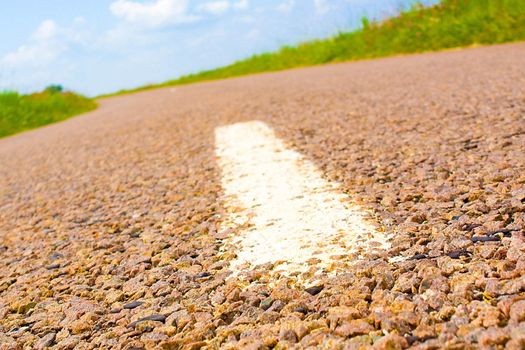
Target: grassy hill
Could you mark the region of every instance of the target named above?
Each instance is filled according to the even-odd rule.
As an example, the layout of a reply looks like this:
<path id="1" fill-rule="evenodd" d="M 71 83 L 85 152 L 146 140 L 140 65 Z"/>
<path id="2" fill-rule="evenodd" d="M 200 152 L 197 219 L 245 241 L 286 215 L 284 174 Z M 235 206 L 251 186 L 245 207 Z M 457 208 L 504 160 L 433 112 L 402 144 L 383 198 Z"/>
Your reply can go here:
<path id="1" fill-rule="evenodd" d="M 0 137 L 2 137 L 63 120 L 74 115 L 82 113 L 96 108 L 97 104 L 94 100 L 85 97 L 71 92 L 62 92 L 60 88 L 52 87 L 41 92 L 27 95 L 22 95 L 15 92 L 0 92 Z"/>
<path id="2" fill-rule="evenodd" d="M 443 0 L 437 5 L 429 7 L 418 5 L 401 13 L 396 17 L 380 22 L 370 22 L 364 18 L 362 28 L 353 32 L 341 33 L 329 39 L 309 41 L 295 46 L 284 47 L 276 52 L 256 55 L 224 67 L 188 75 L 159 84 L 144 86 L 137 89 L 120 91 L 116 94 L 125 93 L 160 87 L 233 77 L 254 73 L 283 70 L 296 67 L 316 65 L 334 62 L 374 58 L 394 55 L 438 50 L 475 45 L 494 44 L 521 40 L 525 40 L 525 0 Z"/>

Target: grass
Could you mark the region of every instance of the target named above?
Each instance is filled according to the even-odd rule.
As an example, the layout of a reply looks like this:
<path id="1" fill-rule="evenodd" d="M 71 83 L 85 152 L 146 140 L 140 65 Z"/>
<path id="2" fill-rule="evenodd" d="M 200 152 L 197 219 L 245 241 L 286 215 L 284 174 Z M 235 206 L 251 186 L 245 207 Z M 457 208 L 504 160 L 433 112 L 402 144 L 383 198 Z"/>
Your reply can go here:
<path id="1" fill-rule="evenodd" d="M 23 95 L 15 92 L 0 92 L 0 137 L 4 137 L 13 134 L 63 120 L 75 115 L 91 110 L 95 109 L 97 105 L 95 101 L 72 92 L 62 92 L 61 88 L 51 87 L 43 91 L 27 95 Z"/>
<path id="2" fill-rule="evenodd" d="M 329 39 L 311 41 L 294 46 L 283 47 L 277 52 L 256 55 L 224 67 L 185 76 L 159 84 L 149 85 L 130 90 L 124 90 L 103 97 L 145 90 L 159 87 L 235 77 L 249 74 L 336 62 L 365 59 L 477 45 L 494 44 L 514 41 L 525 40 L 525 0 L 444 0 L 435 6 L 427 7 L 417 5 L 393 18 L 380 22 L 370 22 L 364 18 L 362 28 L 356 31 L 339 34 Z"/>

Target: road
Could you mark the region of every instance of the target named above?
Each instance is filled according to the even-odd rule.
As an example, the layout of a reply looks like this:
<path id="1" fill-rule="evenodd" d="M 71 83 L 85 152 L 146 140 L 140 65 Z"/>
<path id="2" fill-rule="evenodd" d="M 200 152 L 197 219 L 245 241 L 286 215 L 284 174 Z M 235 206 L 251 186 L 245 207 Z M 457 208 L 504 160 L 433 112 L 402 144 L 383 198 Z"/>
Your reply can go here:
<path id="1" fill-rule="evenodd" d="M 525 43 L 519 43 L 314 67 L 142 92 L 101 100 L 100 109 L 68 121 L 0 140 L 0 349 L 34 348 L 77 349 L 143 349 L 253 348 L 287 346 L 350 349 L 373 347 L 380 349 L 493 348 L 522 349 L 525 344 Z M 252 253 L 270 260 L 239 259 L 243 254 L 243 238 L 260 232 L 258 224 L 234 223 L 235 213 L 247 211 L 234 205 L 246 192 L 263 203 L 255 204 L 247 217 L 270 227 L 270 220 L 286 221 L 289 198 L 266 203 L 258 196 L 265 188 L 272 199 L 279 194 L 275 179 L 284 175 L 261 177 L 257 172 L 258 159 L 269 160 L 265 171 L 283 171 L 291 185 L 300 184 L 309 207 L 305 222 L 333 213 L 320 204 L 321 216 L 311 204 L 309 184 L 315 180 L 332 187 L 323 200 L 332 204 L 333 198 L 367 213 L 366 224 L 375 227 L 366 244 L 322 262 L 313 248 L 298 251 L 296 240 L 288 248 L 298 253 L 283 256 L 270 245 L 298 225 L 282 224 L 266 242 L 250 243 Z M 224 127 L 255 124 L 268 131 L 218 145 Z M 300 256 L 303 269 L 280 270 L 282 257 Z M 276 143 L 264 155 L 249 145 L 250 137 Z M 367 251 L 376 233 L 388 240 L 388 246 Z M 239 155 L 230 165 L 221 151 L 226 143 Z M 252 168 L 240 167 L 253 151 Z M 246 175 L 253 182 L 236 192 Z M 335 244 L 345 239 L 320 235 Z M 310 169 L 304 178 L 291 178 Z M 237 274 L 230 275 L 234 261 Z"/>

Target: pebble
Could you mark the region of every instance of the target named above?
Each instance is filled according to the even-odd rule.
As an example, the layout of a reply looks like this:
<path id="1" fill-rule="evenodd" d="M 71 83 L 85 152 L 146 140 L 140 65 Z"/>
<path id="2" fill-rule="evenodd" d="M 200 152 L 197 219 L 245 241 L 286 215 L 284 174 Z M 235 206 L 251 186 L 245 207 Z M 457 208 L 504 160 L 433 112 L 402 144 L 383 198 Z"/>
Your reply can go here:
<path id="1" fill-rule="evenodd" d="M 53 264 L 46 266 L 47 271 L 48 270 L 52 270 L 60 268 L 62 266 L 58 263 L 54 263 L 56 264 Z"/>
<path id="2" fill-rule="evenodd" d="M 144 304 L 143 302 L 139 301 L 135 301 L 128 303 L 124 305 L 123 304 L 123 309 L 134 309 Z"/>
<path id="3" fill-rule="evenodd" d="M 339 326 L 335 329 L 334 334 L 344 337 L 353 337 L 359 335 L 364 335 L 369 333 L 375 330 L 369 323 L 364 320 L 353 320 L 348 322 L 344 322 Z"/>
<path id="4" fill-rule="evenodd" d="M 453 259 L 459 259 L 463 257 L 468 257 L 472 254 L 471 253 L 465 250 L 457 250 L 447 253 L 446 255 Z"/>
<path id="5" fill-rule="evenodd" d="M 54 253 L 48 258 L 51 260 L 56 260 L 64 257 L 63 254 L 59 253 Z"/>
<path id="6" fill-rule="evenodd" d="M 430 257 L 426 254 L 417 254 L 413 255 L 413 256 L 408 259 L 410 260 L 420 260 L 429 258 Z"/>
<path id="7" fill-rule="evenodd" d="M 136 321 L 133 322 L 128 325 L 129 328 L 132 328 L 139 324 L 143 322 L 150 321 L 160 322 L 163 323 L 166 321 L 166 316 L 164 315 L 158 314 L 155 314 L 141 318 Z"/>
<path id="8" fill-rule="evenodd" d="M 274 301 L 271 297 L 268 297 L 260 302 L 260 308 L 264 310 L 265 311 L 269 309 L 272 305 Z"/>
<path id="9" fill-rule="evenodd" d="M 486 330 L 481 332 L 478 337 L 478 344 L 483 347 L 487 347 L 499 345 L 503 345 L 509 340 L 510 336 L 504 329 L 494 328 L 496 327 L 491 327 Z"/>
<path id="10" fill-rule="evenodd" d="M 308 312 L 309 311 L 305 308 L 301 307 L 297 307 L 292 310 L 294 312 L 300 313 L 306 315 Z"/>
<path id="11" fill-rule="evenodd" d="M 510 308 L 510 318 L 511 322 L 517 323 L 525 321 L 525 300 L 520 300 L 513 304 Z"/>
<path id="12" fill-rule="evenodd" d="M 471 240 L 473 243 L 482 242 L 497 242 L 501 241 L 501 238 L 497 236 L 475 236 L 471 238 Z"/>
<path id="13" fill-rule="evenodd" d="M 324 286 L 320 285 L 318 286 L 313 286 L 305 289 L 305 293 L 306 292 L 311 295 L 314 296 L 320 293 L 324 288 Z"/>
<path id="14" fill-rule="evenodd" d="M 378 339 L 374 344 L 374 350 L 399 350 L 408 348 L 408 343 L 405 338 L 395 334 L 389 334 Z"/>
<path id="15" fill-rule="evenodd" d="M 42 337 L 34 344 L 34 348 L 37 350 L 42 350 L 52 346 L 54 342 L 56 335 L 56 333 L 48 333 Z"/>
<path id="16" fill-rule="evenodd" d="M 211 273 L 207 272 L 203 272 L 199 274 L 194 278 L 197 279 L 201 279 L 206 278 L 211 276 Z"/>

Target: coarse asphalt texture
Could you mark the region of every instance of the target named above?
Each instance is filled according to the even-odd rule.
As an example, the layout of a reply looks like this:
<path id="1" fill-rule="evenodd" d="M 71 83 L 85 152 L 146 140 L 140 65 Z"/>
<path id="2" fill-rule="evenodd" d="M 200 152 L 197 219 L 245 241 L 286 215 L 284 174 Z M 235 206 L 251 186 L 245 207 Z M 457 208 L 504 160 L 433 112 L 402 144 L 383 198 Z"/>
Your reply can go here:
<path id="1" fill-rule="evenodd" d="M 256 349 L 275 348 L 374 349 L 525 349 L 525 43 L 514 44 L 322 66 L 156 90 L 102 100 L 99 110 L 58 124 L 0 140 L 0 349 Z M 219 169 L 214 152 L 214 131 L 217 126 L 258 119 L 270 126 L 285 143 L 314 163 L 328 180 L 340 182 L 342 189 L 363 207 L 375 212 L 377 224 L 395 236 L 390 249 L 358 261 L 343 256 L 331 271 L 316 271 L 315 260 L 310 271 L 318 274 L 314 285 L 303 285 L 296 277 L 272 274 L 272 265 L 259 266 L 229 280 L 228 262 L 234 258 L 236 251 L 221 249 L 226 238 L 237 233 L 219 230 L 224 211 Z"/>

